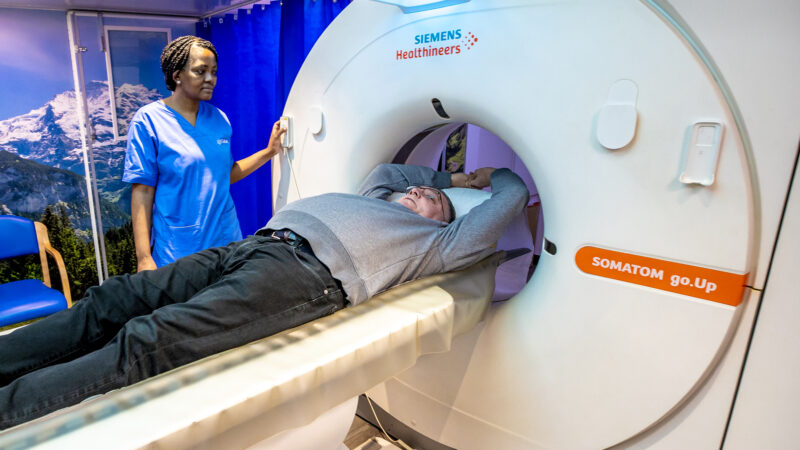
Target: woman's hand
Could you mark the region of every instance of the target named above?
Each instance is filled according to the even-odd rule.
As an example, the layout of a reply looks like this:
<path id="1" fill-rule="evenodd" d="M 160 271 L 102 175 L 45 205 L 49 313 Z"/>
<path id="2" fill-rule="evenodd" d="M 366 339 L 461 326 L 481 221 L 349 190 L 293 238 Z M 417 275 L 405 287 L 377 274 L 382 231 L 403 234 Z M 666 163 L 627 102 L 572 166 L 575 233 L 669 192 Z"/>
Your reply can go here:
<path id="1" fill-rule="evenodd" d="M 230 179 L 231 184 L 232 184 L 246 177 L 279 153 L 282 147 L 282 138 L 286 131 L 280 128 L 280 121 L 276 121 L 273 126 L 267 147 L 247 157 L 235 162 L 231 168 Z"/>
<path id="2" fill-rule="evenodd" d="M 151 254 L 150 241 L 152 225 L 152 213 L 155 191 L 156 188 L 148 185 L 134 183 L 132 186 L 131 201 L 131 213 L 134 242 L 137 259 L 137 271 L 148 270 L 152 270 L 157 268 Z"/>
<path id="3" fill-rule="evenodd" d="M 282 148 L 282 141 L 283 137 L 287 130 L 280 127 L 280 120 L 278 120 L 273 125 L 268 145 L 266 149 L 269 155 L 268 159 L 278 154 Z"/>
<path id="4" fill-rule="evenodd" d="M 137 266 L 137 272 L 139 272 L 157 269 L 157 266 L 152 257 L 152 256 L 142 258 L 138 259 Z"/>

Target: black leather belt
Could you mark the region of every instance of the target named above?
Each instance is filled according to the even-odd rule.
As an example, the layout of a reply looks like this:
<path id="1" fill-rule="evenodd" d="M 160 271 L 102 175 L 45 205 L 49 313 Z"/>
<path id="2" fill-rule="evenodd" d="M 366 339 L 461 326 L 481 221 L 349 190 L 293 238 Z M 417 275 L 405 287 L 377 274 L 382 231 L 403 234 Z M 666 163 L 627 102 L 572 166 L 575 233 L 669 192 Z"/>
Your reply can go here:
<path id="1" fill-rule="evenodd" d="M 287 229 L 279 230 L 272 230 L 267 229 L 263 230 L 260 230 L 255 234 L 270 238 L 276 241 L 284 242 L 297 249 L 313 255 L 313 252 L 307 240 L 301 236 L 298 235 L 292 231 Z"/>

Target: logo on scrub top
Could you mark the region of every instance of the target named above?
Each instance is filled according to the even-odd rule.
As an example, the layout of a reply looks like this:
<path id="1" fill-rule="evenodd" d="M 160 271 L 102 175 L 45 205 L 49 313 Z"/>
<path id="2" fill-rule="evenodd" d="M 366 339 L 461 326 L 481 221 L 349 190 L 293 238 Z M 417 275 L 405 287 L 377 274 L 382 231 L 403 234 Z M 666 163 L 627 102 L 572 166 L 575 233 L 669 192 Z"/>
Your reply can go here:
<path id="1" fill-rule="evenodd" d="M 218 145 L 229 144 L 230 141 L 228 139 L 224 138 L 221 138 L 217 140 L 217 143 Z"/>
<path id="2" fill-rule="evenodd" d="M 396 51 L 396 60 L 402 60 L 454 55 L 460 54 L 464 50 L 470 50 L 478 41 L 478 37 L 471 32 L 466 32 L 459 28 L 415 35 L 413 43 L 414 47 L 410 49 L 400 49 Z"/>

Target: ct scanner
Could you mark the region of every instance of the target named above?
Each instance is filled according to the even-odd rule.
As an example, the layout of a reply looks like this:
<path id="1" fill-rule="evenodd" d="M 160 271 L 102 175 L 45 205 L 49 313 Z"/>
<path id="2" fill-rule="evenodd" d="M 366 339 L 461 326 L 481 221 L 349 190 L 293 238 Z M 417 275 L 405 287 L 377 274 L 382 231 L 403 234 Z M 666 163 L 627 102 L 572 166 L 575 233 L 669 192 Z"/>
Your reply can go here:
<path id="1" fill-rule="evenodd" d="M 357 387 L 336 385 L 316 398 L 312 393 L 290 397 L 288 388 L 273 389 L 264 404 L 281 405 L 277 398 L 295 398 L 306 416 L 263 431 L 275 449 L 309 437 L 308 428 L 295 428 L 332 413 L 351 419 L 355 404 L 342 401 L 365 390 L 382 410 L 442 448 L 492 448 L 719 447 L 730 427 L 732 448 L 748 448 L 745 429 L 757 413 L 730 413 L 737 389 L 759 384 L 740 374 L 753 324 L 766 281 L 782 211 L 772 198 L 785 196 L 797 147 L 797 106 L 778 106 L 788 119 L 761 123 L 736 102 L 744 100 L 750 111 L 768 112 L 741 84 L 758 78 L 730 53 L 739 44 L 755 64 L 768 60 L 746 45 L 726 41 L 730 28 L 715 28 L 716 7 L 664 1 L 408 0 L 355 0 L 329 27 L 308 56 L 292 88 L 283 114 L 290 118 L 292 147 L 274 164 L 273 188 L 275 209 L 295 199 L 331 191 L 353 192 L 375 164 L 392 161 L 422 131 L 468 122 L 502 139 L 535 182 L 543 210 L 545 239 L 550 243 L 527 285 L 509 300 L 478 308 L 469 325 L 461 325 L 449 304 L 408 322 L 410 357 L 383 370 L 369 363 L 356 370 Z M 214 364 L 235 368 L 251 360 L 230 355 L 287 345 L 273 339 L 152 381 L 166 390 L 189 372 L 215 378 Z M 222 412 L 212 421 L 191 421 L 155 447 L 204 445 L 201 440 L 182 441 L 175 436 L 204 436 L 234 419 Z M 784 49 L 797 45 L 798 8 L 787 1 L 774 7 L 786 15 L 785 22 L 770 15 L 789 40 Z M 358 312 L 277 337 L 331 333 L 366 314 Z M 704 29 L 738 84 L 735 90 L 695 29 L 678 11 L 684 12 Z M 786 282 L 774 291 L 775 305 L 798 296 Z M 467 167 L 494 160 L 490 149 L 468 154 Z M 313 370 L 314 383 L 294 383 L 299 392 L 322 386 L 325 370 Z M 745 20 L 747 2 L 738 2 L 725 25 Z M 782 82 L 790 95 L 799 93 L 783 75 L 762 75 Z M 798 266 L 785 256 L 775 273 Z M 785 212 L 798 215 L 797 193 Z M 260 397 L 253 394 L 241 401 L 252 409 Z M 389 344 L 376 354 L 394 359 Z M 798 248 L 795 228 L 785 242 Z M 47 431 L 46 421 L 30 426 Z M 301 353 L 297 363 L 315 358 Z M 149 402 L 127 400 L 137 408 Z M 770 154 L 771 143 L 784 150 Z M 149 389 L 135 385 L 131 393 Z M 330 395 L 340 389 L 350 395 Z"/>
<path id="2" fill-rule="evenodd" d="M 544 213 L 545 238 L 557 245 L 557 254 L 544 253 L 528 286 L 515 298 L 490 310 L 489 317 L 445 354 L 425 357 L 412 368 L 370 391 L 379 405 L 405 424 L 416 423 L 419 432 L 454 448 L 539 448 L 608 447 L 631 438 L 667 417 L 700 387 L 726 351 L 752 290 L 743 288 L 756 272 L 759 231 L 754 219 L 759 215 L 749 144 L 724 85 L 717 83 L 715 70 L 656 4 L 629 2 L 585 2 L 476 1 L 410 14 L 378 2 L 357 2 L 342 14 L 311 52 L 295 82 L 284 112 L 294 119 L 294 149 L 276 170 L 276 208 L 296 198 L 297 191 L 288 187 L 292 168 L 303 197 L 331 190 L 352 191 L 375 164 L 388 161 L 410 137 L 431 126 L 452 121 L 476 124 L 502 138 L 527 166 L 538 187 Z M 728 298 L 709 300 L 701 286 L 679 293 L 611 279 L 608 273 L 588 273 L 575 262 L 581 251 L 624 262 L 634 255 L 684 265 L 662 275 L 688 277 L 697 267 L 731 274 Z M 714 184 L 681 183 L 680 173 L 691 170 L 688 149 L 698 122 L 717 123 L 723 132 L 717 161 L 703 162 Z M 613 117 L 607 127 L 632 127 L 635 133 L 622 149 L 607 149 L 598 142 L 603 109 L 622 105 L 610 92 L 619 80 L 631 80 L 639 94 L 632 97 L 633 124 Z M 456 53 L 416 56 L 415 48 L 460 48 Z M 439 116 L 431 99 L 437 99 L 449 118 Z"/>

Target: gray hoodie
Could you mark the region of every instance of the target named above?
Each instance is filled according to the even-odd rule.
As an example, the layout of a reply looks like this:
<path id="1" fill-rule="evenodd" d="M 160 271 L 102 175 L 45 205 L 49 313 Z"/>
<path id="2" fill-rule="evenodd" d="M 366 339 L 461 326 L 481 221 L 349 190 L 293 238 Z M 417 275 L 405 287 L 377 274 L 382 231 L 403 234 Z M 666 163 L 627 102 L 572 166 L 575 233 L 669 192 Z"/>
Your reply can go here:
<path id="1" fill-rule="evenodd" d="M 298 200 L 285 206 L 275 214 L 265 227 L 274 230 L 289 229 L 308 240 L 316 257 L 329 268 L 333 276 L 341 282 L 351 304 L 355 305 L 395 285 L 430 275 L 464 268 L 488 256 L 508 225 L 527 203 L 529 196 L 526 186 L 519 177 L 507 169 L 498 169 L 491 176 L 492 197 L 449 224 L 420 216 L 400 204 L 386 201 L 393 192 L 403 192 L 409 186 L 451 187 L 450 174 L 425 167 L 389 164 L 382 164 L 375 168 L 360 187 L 358 195 L 331 193 Z"/>

